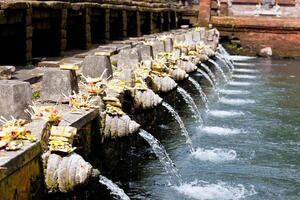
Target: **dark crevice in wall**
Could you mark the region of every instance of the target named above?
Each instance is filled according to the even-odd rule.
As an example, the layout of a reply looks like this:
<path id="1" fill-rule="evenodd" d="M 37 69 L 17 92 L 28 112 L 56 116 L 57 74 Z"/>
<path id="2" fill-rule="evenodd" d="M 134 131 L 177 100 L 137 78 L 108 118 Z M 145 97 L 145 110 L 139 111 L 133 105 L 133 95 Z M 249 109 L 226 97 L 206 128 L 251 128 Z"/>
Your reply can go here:
<path id="1" fill-rule="evenodd" d="M 92 13 L 90 18 L 91 22 L 91 35 L 92 43 L 98 44 L 100 43 L 104 43 L 105 41 L 105 32 L 107 31 L 105 28 L 105 10 L 103 9 L 95 9 L 91 11 L 93 12 Z"/>
<path id="2" fill-rule="evenodd" d="M 67 49 L 85 49 L 86 47 L 85 27 L 85 11 L 83 10 L 79 11 L 75 10 L 70 10 L 68 11 L 67 34 Z"/>
<path id="3" fill-rule="evenodd" d="M 32 45 L 33 57 L 48 56 L 59 56 L 60 52 L 61 28 L 61 10 L 56 10 L 44 8 L 39 8 L 37 9 L 33 9 L 33 16 L 32 20 L 33 30 Z"/>

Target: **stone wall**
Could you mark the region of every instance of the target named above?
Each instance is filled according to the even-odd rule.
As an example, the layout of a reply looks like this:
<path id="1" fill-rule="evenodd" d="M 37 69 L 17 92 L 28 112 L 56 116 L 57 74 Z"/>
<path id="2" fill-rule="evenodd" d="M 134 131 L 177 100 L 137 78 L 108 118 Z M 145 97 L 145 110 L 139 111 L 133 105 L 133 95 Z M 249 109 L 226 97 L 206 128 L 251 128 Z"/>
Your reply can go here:
<path id="1" fill-rule="evenodd" d="M 273 51 L 273 56 L 278 57 L 300 57 L 299 38 L 299 30 L 300 25 L 299 21 L 300 15 L 300 10 L 299 1 L 289 0 L 278 0 L 268 5 L 264 0 L 259 1 L 253 0 L 234 0 L 228 1 L 204 0 L 200 2 L 199 13 L 200 25 L 205 25 L 212 24 L 220 30 L 223 41 L 227 43 L 231 50 L 235 50 L 233 53 L 248 55 L 258 55 L 261 49 L 269 46 Z"/>
<path id="2" fill-rule="evenodd" d="M 183 10 L 182 3 L 175 2 L 155 1 L 96 1 L 82 2 L 42 1 L 17 1 L 0 2 L 0 29 L 1 55 L 0 64 L 23 64 L 30 63 L 34 57 L 45 57 L 62 56 L 66 50 L 90 48 L 92 44 L 97 44 L 106 42 L 110 40 L 119 40 L 127 37 L 138 36 L 164 31 L 168 31 L 172 28 L 177 28 L 180 24 L 181 14 Z"/>

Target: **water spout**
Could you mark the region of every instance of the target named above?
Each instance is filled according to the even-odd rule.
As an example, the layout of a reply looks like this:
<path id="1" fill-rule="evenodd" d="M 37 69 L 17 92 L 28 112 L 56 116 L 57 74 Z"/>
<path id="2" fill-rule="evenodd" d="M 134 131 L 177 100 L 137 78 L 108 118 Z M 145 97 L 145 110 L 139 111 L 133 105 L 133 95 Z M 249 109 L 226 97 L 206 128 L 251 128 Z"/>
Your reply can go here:
<path id="1" fill-rule="evenodd" d="M 149 144 L 163 166 L 165 170 L 169 175 L 170 179 L 171 180 L 173 184 L 177 185 L 177 186 L 182 184 L 183 182 L 181 176 L 178 171 L 178 170 L 173 162 L 170 158 L 163 145 L 152 135 L 148 132 L 142 129 L 141 129 L 139 133 L 139 135 L 145 139 Z"/>
<path id="2" fill-rule="evenodd" d="M 207 73 L 204 71 L 200 69 L 197 69 L 197 73 L 198 72 L 204 76 L 215 90 L 215 85 L 213 81 L 208 74 L 209 73 Z"/>
<path id="3" fill-rule="evenodd" d="M 124 189 L 119 188 L 117 185 L 107 178 L 101 175 L 99 177 L 99 182 L 104 185 L 110 190 L 111 190 L 111 194 L 112 194 L 118 197 L 118 199 L 123 200 L 130 200 L 130 199 L 125 193 L 123 190 Z"/>
<path id="4" fill-rule="evenodd" d="M 211 70 L 206 64 L 202 63 L 201 64 L 201 65 L 207 72 L 213 81 L 216 86 L 217 83 L 216 78 L 214 74 Z"/>
<path id="5" fill-rule="evenodd" d="M 232 73 L 233 69 L 233 67 L 232 63 L 229 62 L 226 58 L 227 57 L 225 57 L 219 53 L 216 53 L 216 58 L 217 58 L 223 62 L 225 67 L 227 68 L 230 73 Z"/>
<path id="6" fill-rule="evenodd" d="M 228 81 L 226 76 L 224 72 L 220 66 L 219 65 L 219 64 L 214 61 L 215 60 L 209 59 L 208 61 L 213 64 L 216 68 L 218 70 L 219 70 L 223 78 L 226 82 Z"/>
<path id="7" fill-rule="evenodd" d="M 184 124 L 178 113 L 172 108 L 172 106 L 165 102 L 163 102 L 162 105 L 168 110 L 178 123 L 180 126 L 182 133 L 186 138 L 186 143 L 187 143 L 190 150 L 190 152 L 194 152 L 195 151 L 192 144 L 192 141 L 189 135 L 187 130 L 186 129 Z"/>
<path id="8" fill-rule="evenodd" d="M 186 102 L 190 109 L 193 113 L 194 117 L 197 118 L 200 123 L 204 122 L 203 121 L 201 117 L 201 113 L 200 113 L 196 104 L 193 99 L 188 92 L 181 87 L 178 86 L 177 89 L 178 92 L 180 93 L 184 100 Z"/>
<path id="9" fill-rule="evenodd" d="M 198 91 L 202 100 L 204 104 L 206 109 L 208 110 L 209 109 L 208 106 L 208 99 L 206 95 L 203 91 L 199 83 L 194 79 L 190 77 L 188 79 L 194 86 Z"/>

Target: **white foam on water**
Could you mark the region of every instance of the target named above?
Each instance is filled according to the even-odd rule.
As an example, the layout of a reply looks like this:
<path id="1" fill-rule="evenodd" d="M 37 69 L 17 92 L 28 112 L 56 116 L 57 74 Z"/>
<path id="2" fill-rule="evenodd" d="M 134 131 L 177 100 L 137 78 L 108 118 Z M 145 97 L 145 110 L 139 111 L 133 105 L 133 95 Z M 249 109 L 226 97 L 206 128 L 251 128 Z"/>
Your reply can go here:
<path id="1" fill-rule="evenodd" d="M 238 62 L 234 62 L 234 65 L 237 66 L 255 66 L 255 64 L 253 63 L 248 63 Z"/>
<path id="2" fill-rule="evenodd" d="M 230 150 L 218 148 L 211 149 L 207 149 L 197 148 L 196 151 L 191 154 L 192 157 L 199 160 L 204 161 L 215 162 L 217 163 L 222 162 L 235 160 L 237 158 L 237 154 L 235 150 L 230 149 Z"/>
<path id="3" fill-rule="evenodd" d="M 219 136 L 226 135 L 233 135 L 238 134 L 242 132 L 242 130 L 238 129 L 234 129 L 221 127 L 213 126 L 206 126 L 202 128 L 202 131 L 208 134 L 221 135 Z"/>
<path id="4" fill-rule="evenodd" d="M 218 91 L 222 94 L 232 95 L 239 94 L 249 94 L 250 92 L 249 91 L 241 90 L 232 90 L 222 89 Z"/>
<path id="5" fill-rule="evenodd" d="M 248 86 L 254 84 L 250 82 L 233 81 L 231 81 L 227 84 L 233 86 Z"/>
<path id="6" fill-rule="evenodd" d="M 244 61 L 254 59 L 257 57 L 246 56 L 232 55 L 231 54 L 230 59 L 231 59 L 235 61 Z"/>
<path id="7" fill-rule="evenodd" d="M 254 79 L 258 77 L 254 75 L 245 75 L 239 74 L 235 74 L 231 76 L 234 78 L 247 79 Z"/>
<path id="8" fill-rule="evenodd" d="M 244 115 L 244 113 L 239 111 L 231 111 L 215 110 L 211 110 L 207 113 L 210 115 L 215 117 L 226 118 L 224 117 L 239 116 Z"/>
<path id="9" fill-rule="evenodd" d="M 179 186 L 175 187 L 174 188 L 180 193 L 185 195 L 190 198 L 193 198 L 199 200 L 237 200 L 245 198 L 249 196 L 255 195 L 257 193 L 252 185 L 250 189 L 246 189 L 244 185 L 240 184 L 236 185 L 237 186 L 232 186 L 224 182 L 219 182 L 210 184 L 206 182 L 192 181 L 194 182 L 189 183 L 185 183 Z"/>
<path id="10" fill-rule="evenodd" d="M 222 97 L 220 98 L 220 102 L 224 104 L 235 105 L 239 105 L 250 104 L 255 103 L 255 100 L 249 99 L 237 99 L 239 98 L 234 99 L 230 99 Z"/>
<path id="11" fill-rule="evenodd" d="M 234 68 L 234 72 L 238 72 L 249 73 L 258 73 L 259 71 L 255 69 L 250 69 L 238 68 Z"/>

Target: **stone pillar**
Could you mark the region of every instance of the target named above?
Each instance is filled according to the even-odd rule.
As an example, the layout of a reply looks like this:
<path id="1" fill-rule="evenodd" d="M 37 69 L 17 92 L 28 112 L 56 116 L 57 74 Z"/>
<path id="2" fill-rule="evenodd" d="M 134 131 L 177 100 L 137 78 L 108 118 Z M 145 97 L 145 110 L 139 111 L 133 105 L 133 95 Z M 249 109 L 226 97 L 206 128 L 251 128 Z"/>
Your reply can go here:
<path id="1" fill-rule="evenodd" d="M 210 21 L 211 2 L 211 0 L 203 0 L 199 1 L 199 7 L 198 24 L 201 26 L 208 26 L 208 25 Z"/>
<path id="2" fill-rule="evenodd" d="M 110 40 L 110 9 L 105 9 L 105 40 L 108 41 Z"/>
<path id="3" fill-rule="evenodd" d="M 127 38 L 128 34 L 127 36 L 127 28 L 128 30 L 127 25 L 127 11 L 126 10 L 122 10 L 122 14 L 123 26 L 123 38 Z"/>
<path id="4" fill-rule="evenodd" d="M 165 20 L 164 17 L 164 12 L 160 12 L 159 19 L 160 17 L 159 22 L 160 22 L 159 31 L 157 32 L 161 32 L 165 29 L 163 27 L 164 25 Z"/>
<path id="5" fill-rule="evenodd" d="M 24 82 L 16 80 L 1 80 L 0 83 L 0 116 L 3 116 L 8 119 L 12 116 L 16 118 L 24 118 L 28 119 L 30 117 L 29 116 L 25 114 L 24 110 L 28 108 L 31 103 L 32 105 L 32 92 L 30 84 L 28 82 Z"/>
<path id="6" fill-rule="evenodd" d="M 167 29 L 168 31 L 171 30 L 171 14 L 169 9 L 167 12 Z"/>
<path id="7" fill-rule="evenodd" d="M 67 46 L 67 24 L 68 10 L 65 8 L 61 10 L 61 33 L 60 50 L 60 55 L 63 55 L 65 50 L 66 50 Z"/>
<path id="8" fill-rule="evenodd" d="M 90 17 L 91 12 L 90 8 L 86 8 L 85 11 L 85 34 L 86 44 L 86 48 L 90 48 L 92 43 L 91 34 L 91 24 L 90 26 L 91 21 Z"/>
<path id="9" fill-rule="evenodd" d="M 26 9 L 25 24 L 26 33 L 25 40 L 25 61 L 28 62 L 26 63 L 31 62 L 32 58 L 32 36 L 33 32 L 32 21 L 32 10 L 31 5 L 30 7 Z"/>
<path id="10" fill-rule="evenodd" d="M 137 23 L 136 21 L 137 25 L 137 35 L 138 37 L 142 36 L 141 27 L 141 20 L 140 11 L 136 11 L 136 17 Z"/>
<path id="11" fill-rule="evenodd" d="M 150 34 L 153 34 L 155 32 L 155 28 L 154 19 L 153 12 L 150 12 Z"/>
<path id="12" fill-rule="evenodd" d="M 72 92 L 78 93 L 78 85 L 76 73 L 74 70 L 68 70 L 53 69 L 45 71 L 43 78 L 41 93 L 41 100 L 45 102 L 68 102 L 68 96 L 72 94 L 74 93 Z"/>
<path id="13" fill-rule="evenodd" d="M 178 27 L 178 15 L 176 11 L 174 11 L 175 23 L 175 29 L 179 28 Z"/>

